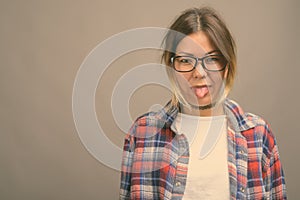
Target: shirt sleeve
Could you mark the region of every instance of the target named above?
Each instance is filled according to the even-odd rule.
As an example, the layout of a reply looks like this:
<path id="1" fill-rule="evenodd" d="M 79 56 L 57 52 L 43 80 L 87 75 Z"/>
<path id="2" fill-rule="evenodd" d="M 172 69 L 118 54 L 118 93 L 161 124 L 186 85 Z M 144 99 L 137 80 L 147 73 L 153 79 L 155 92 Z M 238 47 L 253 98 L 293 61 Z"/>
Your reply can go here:
<path id="1" fill-rule="evenodd" d="M 125 137 L 125 140 L 123 149 L 123 153 L 121 169 L 121 177 L 120 186 L 119 199 L 121 200 L 130 199 L 131 178 L 131 169 L 133 160 L 134 138 L 131 134 L 127 134 Z"/>
<path id="2" fill-rule="evenodd" d="M 275 138 L 269 128 L 269 125 L 267 125 L 267 130 L 269 137 L 270 137 L 268 143 L 267 141 L 268 146 L 269 162 L 266 163 L 265 173 L 264 175 L 265 187 L 267 194 L 269 194 L 270 199 L 287 199 L 286 187 L 285 182 L 284 174 L 282 166 L 280 159 L 278 148 Z"/>

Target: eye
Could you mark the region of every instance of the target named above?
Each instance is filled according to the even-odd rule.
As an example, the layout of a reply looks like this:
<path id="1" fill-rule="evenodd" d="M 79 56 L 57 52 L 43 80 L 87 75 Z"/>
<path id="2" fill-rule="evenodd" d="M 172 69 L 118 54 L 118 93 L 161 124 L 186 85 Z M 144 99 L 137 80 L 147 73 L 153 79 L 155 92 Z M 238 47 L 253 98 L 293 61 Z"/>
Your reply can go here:
<path id="1" fill-rule="evenodd" d="M 194 59 L 187 57 L 178 57 L 177 60 L 179 63 L 184 64 L 193 64 L 195 62 Z"/>
<path id="2" fill-rule="evenodd" d="M 215 64 L 221 61 L 221 60 L 220 56 L 212 56 L 214 55 L 207 57 L 205 59 L 205 63 L 208 64 Z"/>

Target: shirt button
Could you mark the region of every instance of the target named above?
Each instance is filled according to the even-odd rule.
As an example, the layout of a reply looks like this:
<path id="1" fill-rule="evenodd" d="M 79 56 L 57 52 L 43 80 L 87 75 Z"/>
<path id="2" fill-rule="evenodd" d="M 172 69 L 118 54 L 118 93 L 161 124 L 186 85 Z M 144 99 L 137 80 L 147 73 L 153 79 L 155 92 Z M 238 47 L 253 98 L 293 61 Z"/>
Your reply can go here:
<path id="1" fill-rule="evenodd" d="M 243 194 L 245 191 L 246 190 L 242 187 L 241 186 L 240 190 Z"/>
<path id="2" fill-rule="evenodd" d="M 176 186 L 178 187 L 182 184 L 180 182 L 176 182 L 175 185 Z"/>

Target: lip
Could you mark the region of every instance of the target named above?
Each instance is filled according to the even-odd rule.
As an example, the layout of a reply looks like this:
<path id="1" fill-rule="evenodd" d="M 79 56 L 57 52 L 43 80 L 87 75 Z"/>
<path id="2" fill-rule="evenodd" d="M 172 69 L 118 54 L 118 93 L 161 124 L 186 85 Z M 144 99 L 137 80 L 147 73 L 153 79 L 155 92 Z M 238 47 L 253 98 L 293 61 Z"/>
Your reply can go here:
<path id="1" fill-rule="evenodd" d="M 211 85 L 204 84 L 202 85 L 195 85 L 190 88 L 192 89 L 196 88 L 194 89 L 198 88 L 202 88 L 205 87 L 210 88 L 213 86 Z"/>

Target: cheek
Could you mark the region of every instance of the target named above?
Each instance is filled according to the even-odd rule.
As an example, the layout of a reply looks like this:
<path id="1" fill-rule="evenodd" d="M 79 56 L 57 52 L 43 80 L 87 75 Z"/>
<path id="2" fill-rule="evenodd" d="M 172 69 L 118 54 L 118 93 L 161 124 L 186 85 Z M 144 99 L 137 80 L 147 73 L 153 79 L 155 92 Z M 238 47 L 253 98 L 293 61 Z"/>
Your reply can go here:
<path id="1" fill-rule="evenodd" d="M 178 76 L 180 76 L 187 81 L 191 81 L 190 80 L 192 77 L 192 73 L 191 72 L 188 72 L 184 73 L 178 73 Z"/>
<path id="2" fill-rule="evenodd" d="M 176 81 L 178 85 L 182 92 L 186 91 L 190 91 L 189 90 L 191 86 L 190 82 L 189 81 L 191 77 L 191 75 L 186 73 L 187 74 L 180 73 L 176 73 L 175 75 Z"/>
<path id="3" fill-rule="evenodd" d="M 191 73 L 182 73 L 176 72 L 175 75 L 176 81 L 177 81 L 179 85 L 185 85 L 189 84 L 189 82 L 192 76 Z"/>
<path id="4" fill-rule="evenodd" d="M 176 79 L 178 83 L 181 87 L 191 87 L 191 81 L 193 77 L 193 73 L 189 72 L 183 73 L 176 72 Z"/>
<path id="5" fill-rule="evenodd" d="M 224 73 L 211 73 L 210 75 L 209 73 L 209 78 L 215 83 L 213 84 L 217 84 L 218 85 L 223 83 L 224 77 Z"/>

